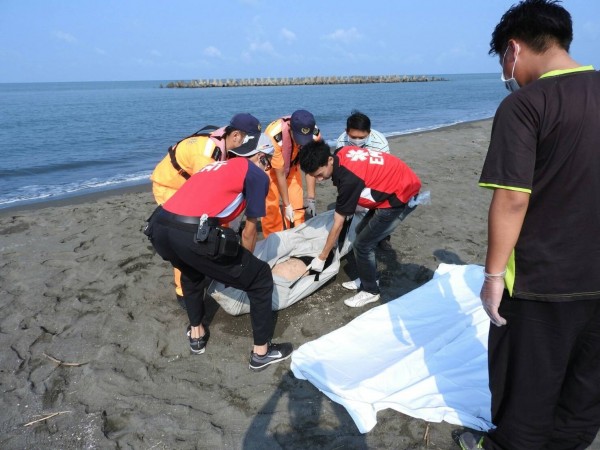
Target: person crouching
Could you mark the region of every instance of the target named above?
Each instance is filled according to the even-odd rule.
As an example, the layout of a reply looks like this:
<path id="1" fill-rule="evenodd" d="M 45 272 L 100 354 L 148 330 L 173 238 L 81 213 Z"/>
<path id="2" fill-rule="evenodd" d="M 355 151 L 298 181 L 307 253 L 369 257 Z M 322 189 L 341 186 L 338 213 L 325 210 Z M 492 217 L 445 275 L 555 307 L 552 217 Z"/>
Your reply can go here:
<path id="1" fill-rule="evenodd" d="M 205 313 L 203 281 L 207 277 L 247 292 L 250 302 L 250 313 L 254 344 L 251 352 L 249 368 L 256 371 L 286 359 L 291 355 L 293 348 L 291 343 L 271 343 L 273 330 L 272 303 L 273 279 L 269 265 L 252 255 L 257 237 L 257 220 L 265 215 L 265 200 L 268 191 L 269 179 L 265 172 L 270 169 L 270 158 L 274 149 L 263 140 L 260 145 L 248 143 L 231 151 L 233 158 L 207 165 L 194 175 L 166 202 L 157 208 L 150 219 L 145 231 L 158 254 L 182 272 L 182 285 L 185 303 L 190 323 L 187 332 L 192 354 L 204 353 L 209 337 L 208 327 L 202 324 Z M 240 215 L 246 209 L 246 223 L 240 239 L 235 231 L 221 226 Z"/>

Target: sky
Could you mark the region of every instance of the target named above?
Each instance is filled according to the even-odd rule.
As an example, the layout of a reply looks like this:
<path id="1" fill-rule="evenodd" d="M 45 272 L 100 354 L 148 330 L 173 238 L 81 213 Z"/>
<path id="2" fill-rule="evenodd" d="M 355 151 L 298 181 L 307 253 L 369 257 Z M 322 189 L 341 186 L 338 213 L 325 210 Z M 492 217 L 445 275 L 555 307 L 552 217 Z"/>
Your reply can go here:
<path id="1" fill-rule="evenodd" d="M 291 2 L 268 0 L 43 0 L 0 0 L 0 83 L 25 82 L 171 80 L 231 78 L 366 75 L 425 75 L 500 72 L 499 59 L 488 55 L 491 33 L 503 14 L 516 1 L 510 0 L 306 0 Z M 564 0 L 562 4 L 571 14 L 575 25 L 571 55 L 581 64 L 592 64 L 600 70 L 600 0 Z"/>

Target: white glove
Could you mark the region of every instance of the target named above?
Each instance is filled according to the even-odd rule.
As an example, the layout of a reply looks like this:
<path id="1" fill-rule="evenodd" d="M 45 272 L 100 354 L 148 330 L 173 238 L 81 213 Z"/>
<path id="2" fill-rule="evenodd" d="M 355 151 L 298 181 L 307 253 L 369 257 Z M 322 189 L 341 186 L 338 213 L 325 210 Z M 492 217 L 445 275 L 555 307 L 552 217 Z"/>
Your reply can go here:
<path id="1" fill-rule="evenodd" d="M 484 278 L 484 282 L 480 293 L 480 297 L 484 310 L 493 324 L 499 327 L 507 324 L 506 319 L 501 316 L 498 311 L 502 298 L 505 285 L 502 277 L 492 275 L 494 276 Z"/>
<path id="2" fill-rule="evenodd" d="M 291 204 L 288 204 L 290 205 L 285 206 L 285 217 L 289 222 L 293 222 L 294 220 L 294 212 L 293 208 Z"/>
<path id="3" fill-rule="evenodd" d="M 316 208 L 316 200 L 313 198 L 307 198 L 307 201 L 306 212 L 312 216 L 313 217 L 315 217 L 317 215 Z"/>
<path id="4" fill-rule="evenodd" d="M 325 262 L 325 260 L 321 260 L 317 255 L 311 262 L 311 263 L 308 268 L 314 271 L 318 272 L 322 272 L 324 268 Z"/>

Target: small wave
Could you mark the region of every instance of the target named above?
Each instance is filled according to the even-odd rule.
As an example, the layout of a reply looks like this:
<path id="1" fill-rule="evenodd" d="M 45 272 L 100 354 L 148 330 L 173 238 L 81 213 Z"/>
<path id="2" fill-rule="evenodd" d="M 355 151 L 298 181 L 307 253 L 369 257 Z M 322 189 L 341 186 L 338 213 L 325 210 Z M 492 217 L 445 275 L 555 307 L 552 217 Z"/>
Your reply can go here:
<path id="1" fill-rule="evenodd" d="M 64 163 L 49 164 L 41 166 L 30 166 L 19 168 L 4 169 L 0 170 L 0 176 L 6 179 L 16 178 L 24 176 L 41 175 L 63 171 L 76 170 L 87 167 L 111 166 L 115 164 L 114 160 L 87 160 L 83 161 L 76 161 Z"/>
<path id="2" fill-rule="evenodd" d="M 33 185 L 21 187 L 15 192 L 0 197 L 0 209 L 20 204 L 31 203 L 53 199 L 59 199 L 87 193 L 104 191 L 112 189 L 140 184 L 144 181 L 148 181 L 151 172 L 140 173 L 127 175 L 119 175 L 106 179 L 92 179 L 81 182 L 77 182 L 60 185 Z"/>

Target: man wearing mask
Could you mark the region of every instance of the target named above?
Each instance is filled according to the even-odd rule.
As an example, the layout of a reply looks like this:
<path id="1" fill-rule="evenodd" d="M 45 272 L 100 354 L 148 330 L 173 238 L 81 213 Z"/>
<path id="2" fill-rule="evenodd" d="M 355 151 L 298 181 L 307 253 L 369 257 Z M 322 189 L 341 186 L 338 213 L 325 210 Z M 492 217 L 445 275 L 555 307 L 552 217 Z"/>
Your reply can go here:
<path id="1" fill-rule="evenodd" d="M 369 117 L 359 111 L 353 110 L 351 114 L 347 119 L 347 124 L 345 132 L 338 137 L 336 144 L 336 149 L 346 146 L 355 146 L 388 153 L 390 152 L 389 143 L 383 134 L 371 128 L 371 122 Z"/>
<path id="2" fill-rule="evenodd" d="M 483 306 L 491 321 L 488 346 L 489 381 L 492 398 L 491 415 L 495 428 L 481 439 L 468 431 L 458 438 L 462 448 L 509 449 L 582 449 L 591 446 L 600 427 L 600 243 L 600 74 L 591 66 L 581 66 L 568 54 L 573 35 L 571 15 L 557 2 L 550 0 L 525 0 L 510 8 L 502 17 L 492 35 L 489 54 L 498 55 L 502 70 L 502 79 L 512 93 L 503 100 L 495 114 L 490 143 L 479 184 L 494 191 L 488 215 L 488 243 L 483 286 L 480 295 Z"/>
<path id="3" fill-rule="evenodd" d="M 368 116 L 357 110 L 353 110 L 351 114 L 347 119 L 347 124 L 345 132 L 338 137 L 336 144 L 336 151 L 345 146 L 356 146 L 386 153 L 390 153 L 389 143 L 383 134 L 371 128 L 371 122 Z M 378 243 L 378 247 L 383 250 L 391 250 L 391 236 L 387 236 Z M 343 287 L 350 290 L 356 290 L 359 286 L 359 280 L 355 279 L 342 284 Z"/>
<path id="4" fill-rule="evenodd" d="M 207 165 L 194 175 L 163 205 L 158 207 L 150 219 L 145 231 L 159 255 L 181 271 L 181 281 L 190 325 L 187 331 L 191 352 L 195 354 L 204 353 L 210 334 L 207 326 L 202 323 L 205 314 L 204 297 L 204 281 L 207 277 L 247 292 L 250 302 L 250 314 L 254 342 L 249 365 L 250 369 L 257 371 L 288 358 L 292 352 L 292 345 L 288 343 L 276 344 L 271 342 L 273 330 L 272 303 L 273 279 L 269 265 L 255 257 L 253 253 L 257 238 L 257 220 L 265 215 L 265 200 L 268 190 L 269 179 L 265 173 L 270 167 L 270 160 L 273 150 L 271 144 L 253 148 L 239 147 L 230 151 L 235 157 Z M 222 226 L 237 217 L 245 208 L 246 214 L 246 224 L 243 230 L 240 244 L 238 234 Z"/>
<path id="5" fill-rule="evenodd" d="M 271 164 L 269 193 L 267 198 L 266 215 L 261 221 L 263 236 L 267 236 L 271 233 L 279 231 L 304 222 L 305 211 L 303 197 L 302 177 L 298 165 L 298 154 L 301 147 L 310 142 L 321 139 L 320 131 L 316 124 L 314 116 L 307 110 L 297 110 L 291 116 L 287 116 L 277 119 L 267 126 L 265 133 L 271 139 L 274 149 L 274 154 Z M 306 175 L 308 202 L 307 213 L 314 215 L 315 195 L 315 179 Z"/>
<path id="6" fill-rule="evenodd" d="M 151 175 L 153 195 L 157 204 L 162 205 L 195 173 L 211 162 L 225 160 L 229 150 L 241 147 L 255 150 L 261 129 L 260 121 L 248 113 L 241 113 L 233 116 L 228 125 L 215 130 L 214 127 L 207 127 L 181 140 L 169 148 L 167 154 L 158 164 Z M 174 272 L 174 278 L 176 297 L 181 307 L 185 306 L 180 280 L 180 272 L 175 267 Z"/>

